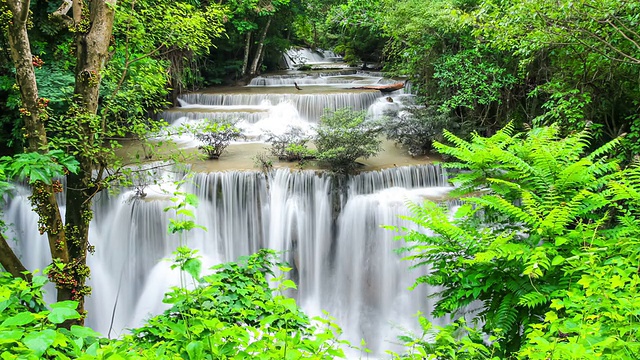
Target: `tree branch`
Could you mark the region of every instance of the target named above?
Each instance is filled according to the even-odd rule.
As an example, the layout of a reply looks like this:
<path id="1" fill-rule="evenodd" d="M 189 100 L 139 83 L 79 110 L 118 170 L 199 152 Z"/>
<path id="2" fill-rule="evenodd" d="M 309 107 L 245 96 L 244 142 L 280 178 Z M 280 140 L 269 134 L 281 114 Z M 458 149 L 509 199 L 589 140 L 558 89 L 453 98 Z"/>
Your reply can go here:
<path id="1" fill-rule="evenodd" d="M 67 14 L 71 9 L 73 4 L 72 0 L 63 0 L 63 2 L 59 8 L 51 14 L 52 18 L 57 18 L 61 20 L 64 24 L 68 26 L 72 26 L 74 23 L 73 19 L 69 16 Z"/>
<path id="2" fill-rule="evenodd" d="M 15 254 L 12 248 L 10 247 L 3 234 L 0 234 L 0 254 L 2 254 L 0 257 L 0 263 L 4 269 L 15 277 L 18 277 L 30 282 L 32 280 L 32 276 L 30 272 L 24 266 L 20 260 Z"/>
<path id="3" fill-rule="evenodd" d="M 617 26 L 612 22 L 608 19 L 606 22 L 620 33 L 623 37 L 629 41 L 638 49 L 640 49 L 640 45 Z M 625 29 L 629 30 L 622 22 L 621 24 Z M 635 32 L 631 31 L 632 35 Z"/>

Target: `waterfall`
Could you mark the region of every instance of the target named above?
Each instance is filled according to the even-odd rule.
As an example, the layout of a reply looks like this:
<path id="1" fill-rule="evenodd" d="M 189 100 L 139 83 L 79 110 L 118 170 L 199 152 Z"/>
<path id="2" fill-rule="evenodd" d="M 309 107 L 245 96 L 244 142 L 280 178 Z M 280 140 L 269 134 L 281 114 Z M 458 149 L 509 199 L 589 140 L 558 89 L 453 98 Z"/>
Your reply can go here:
<path id="1" fill-rule="evenodd" d="M 244 137 L 235 142 L 264 142 L 271 134 L 282 135 L 292 126 L 300 128 L 308 135 L 312 135 L 323 114 L 328 110 L 347 108 L 356 111 L 366 111 L 369 118 L 378 119 L 384 116 L 396 116 L 413 99 L 399 91 L 384 95 L 380 91 L 360 88 L 367 85 L 381 85 L 396 82 L 396 80 L 384 78 L 381 73 L 373 74 L 348 70 L 335 69 L 305 74 L 297 71 L 293 74 L 264 75 L 254 78 L 248 86 L 215 88 L 179 95 L 178 100 L 180 106 L 166 111 L 159 116 L 170 124 L 167 134 L 158 138 L 169 137 L 182 147 L 197 147 L 201 143 L 189 132 L 183 131 L 186 124 L 192 129 L 197 128 L 204 120 L 217 121 L 231 121 L 242 130 Z"/>
<path id="2" fill-rule="evenodd" d="M 289 275 L 299 284 L 298 291 L 292 293 L 307 312 L 316 316 L 327 310 L 344 329 L 347 338 L 357 345 L 363 337 L 376 354 L 390 347 L 396 333 L 393 327 L 416 328 L 417 322 L 413 316 L 418 310 L 427 313 L 430 309 L 427 286 L 411 292 L 407 289 L 422 272 L 408 270 L 409 264 L 392 251 L 402 244 L 392 240 L 396 233 L 382 229 L 380 225 L 412 226 L 410 222 L 398 219 L 398 215 L 408 215 L 405 202 L 442 198 L 450 188 L 446 184 L 446 175 L 439 166 L 425 165 L 388 169 L 360 174 L 340 181 L 322 173 L 279 169 L 270 173 L 233 171 L 193 175 L 183 190 L 196 194 L 201 202 L 195 210 L 197 223 L 206 227 L 207 231 L 197 229 L 188 233 L 186 242 L 190 247 L 198 249 L 207 265 L 230 261 L 267 247 L 283 252 L 283 258 L 294 268 Z M 129 190 L 118 195 L 100 194 L 94 205 L 96 215 L 91 225 L 90 240 L 97 252 L 90 257 L 92 295 L 87 298 L 87 324 L 105 335 L 112 329 L 111 336 L 121 334 L 125 328 L 140 325 L 148 314 L 163 311 L 162 294 L 172 286 L 180 284 L 179 273 L 169 269 L 170 264 L 165 260 L 180 243 L 178 236 L 167 234 L 168 220 L 176 214 L 162 210 L 173 204 L 168 199 L 172 189 L 164 191 L 149 189 L 146 199 L 135 199 Z M 25 196 L 15 196 L 9 200 L 4 215 L 14 237 L 21 239 L 16 248 L 30 268 L 41 268 L 47 265 L 49 256 L 46 239 L 37 233 L 36 218 Z M 115 319 L 111 326 L 112 311 Z"/>
<path id="3" fill-rule="evenodd" d="M 292 48 L 286 52 L 284 58 L 288 68 L 292 69 L 298 66 L 306 64 L 308 65 L 315 64 L 323 64 L 342 61 L 342 58 L 337 56 L 336 54 L 331 51 L 318 49 L 316 50 L 312 50 L 308 48 Z"/>
<path id="4" fill-rule="evenodd" d="M 366 110 L 381 94 L 377 91 L 344 91 L 332 93 L 323 93 L 297 94 L 293 93 L 287 94 L 258 93 L 250 94 L 234 94 L 192 93 L 181 95 L 179 101 L 182 107 L 187 107 L 195 104 L 209 106 L 228 106 L 251 105 L 255 106 L 268 104 L 273 105 L 285 102 L 289 102 L 293 104 L 300 114 L 303 119 L 316 123 L 326 108 L 333 110 L 341 108 L 350 108 L 355 111 Z"/>
<path id="5" fill-rule="evenodd" d="M 429 313 L 432 306 L 426 296 L 434 290 L 424 286 L 412 292 L 406 289 L 427 270 L 408 271 L 410 265 L 394 252 L 401 244 L 393 240 L 395 233 L 382 229 L 379 225 L 413 226 L 411 222 L 399 219 L 398 215 L 408 215 L 406 201 L 445 200 L 448 191 L 447 176 L 438 165 L 396 166 L 406 162 L 400 150 L 390 150 L 374 167 L 394 167 L 347 177 L 335 177 L 314 171 L 273 170 L 267 174 L 256 171 L 233 171 L 189 174 L 183 179 L 161 173 L 159 183 L 146 189 L 147 196 L 141 199 L 131 189 L 122 189 L 118 195 L 101 192 L 94 201 L 95 215 L 90 226 L 89 240 L 97 251 L 87 259 L 92 272 L 89 284 L 94 290 L 85 303 L 88 313 L 87 324 L 105 335 L 116 336 L 130 328 L 141 325 L 150 314 L 157 314 L 166 308 L 161 296 L 171 287 L 185 284 L 185 278 L 165 260 L 182 242 L 196 249 L 207 267 L 244 256 L 266 247 L 279 251 L 292 268 L 288 276 L 298 284 L 298 290 L 290 292 L 308 314 L 319 315 L 326 309 L 344 330 L 347 339 L 357 346 L 363 338 L 376 355 L 393 348 L 398 327 L 417 330 L 416 312 Z M 299 72 L 254 78 L 249 86 L 207 90 L 179 95 L 180 107 L 168 110 L 161 116 L 171 124 L 168 133 L 184 124 L 198 123 L 205 119 L 234 121 L 252 142 L 261 142 L 265 133 L 282 133 L 293 124 L 311 135 L 325 109 L 348 108 L 367 111 L 369 118 L 401 114 L 413 98 L 401 91 L 384 94 L 374 90 L 352 89 L 363 85 L 391 83 L 382 74 L 358 73 L 353 70 L 326 70 L 306 75 Z M 46 238 L 38 233 L 36 216 L 31 210 L 26 189 L 18 186 L 16 192 L 6 199 L 3 215 L 16 251 L 30 269 L 43 268 L 51 261 Z M 173 205 L 170 199 L 175 190 L 174 180 L 185 180 L 182 190 L 195 194 L 201 202 L 193 211 L 197 222 L 208 230 L 195 229 L 183 236 L 167 234 L 167 225 L 176 213 L 165 209 Z M 241 169 L 240 153 L 250 158 L 250 144 L 234 144 L 236 156 L 228 168 Z M 189 133 L 171 136 L 183 146 L 197 147 L 198 143 Z M 52 301 L 53 288 L 49 287 L 48 301 Z M 422 159 L 411 159 L 411 163 L 421 163 Z"/>

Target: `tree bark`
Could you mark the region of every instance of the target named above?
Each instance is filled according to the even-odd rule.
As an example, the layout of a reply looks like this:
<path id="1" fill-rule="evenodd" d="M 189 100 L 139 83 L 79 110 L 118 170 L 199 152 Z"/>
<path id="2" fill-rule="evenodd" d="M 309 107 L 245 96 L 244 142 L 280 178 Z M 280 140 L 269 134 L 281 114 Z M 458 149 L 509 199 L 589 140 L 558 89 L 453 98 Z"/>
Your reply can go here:
<path id="1" fill-rule="evenodd" d="M 6 3 L 13 15 L 7 31 L 12 57 L 16 71 L 16 80 L 20 89 L 22 104 L 21 112 L 25 125 L 25 136 L 27 140 L 27 151 L 45 153 L 48 149 L 48 142 L 44 125 L 40 115 L 40 109 L 38 105 L 38 90 L 27 28 L 29 1 L 10 1 Z M 62 261 L 68 261 L 68 256 L 66 251 L 65 236 L 58 204 L 51 186 L 40 183 L 33 187 L 32 201 L 40 217 L 39 222 L 42 232 L 46 231 L 52 258 L 56 258 Z M 9 249 L 5 254 L 9 257 L 16 257 Z"/>
<path id="2" fill-rule="evenodd" d="M 250 30 L 246 35 L 246 39 L 244 53 L 243 65 L 242 67 L 241 76 L 244 78 L 246 74 L 248 66 L 250 51 L 250 44 L 252 33 Z"/>
<path id="3" fill-rule="evenodd" d="M 47 141 L 44 125 L 40 120 L 39 115 L 39 110 L 37 105 L 38 95 L 38 91 L 33 63 L 33 58 L 30 47 L 30 43 L 27 31 L 27 26 L 29 7 L 29 0 L 25 1 L 10 1 L 6 2 L 10 9 L 13 15 L 12 20 L 8 27 L 8 38 L 11 52 L 11 56 L 16 70 L 16 77 L 20 90 L 23 106 L 21 111 L 25 124 L 25 132 L 27 139 L 28 150 L 34 152 L 42 152 L 46 149 Z"/>
<path id="4" fill-rule="evenodd" d="M 32 278 L 31 273 L 29 273 L 20 260 L 15 254 L 3 235 L 0 233 L 0 254 L 4 254 L 0 258 L 0 264 L 4 269 L 15 277 L 23 278 L 25 280 L 30 282 Z"/>
<path id="5" fill-rule="evenodd" d="M 102 75 L 101 74 L 107 59 L 114 18 L 114 10 L 117 0 L 94 0 L 90 2 L 88 10 L 81 7 L 86 6 L 82 0 L 74 0 L 74 16 L 78 11 L 82 14 L 80 22 L 76 24 L 76 40 L 77 54 L 75 87 L 74 91 L 77 110 L 74 120 L 83 137 L 84 147 L 94 149 L 102 145 L 94 142 L 96 132 L 100 130 L 93 127 L 87 119 L 97 116 L 99 101 L 99 87 Z M 67 182 L 65 224 L 69 260 L 64 269 L 75 280 L 68 286 L 58 286 L 58 301 L 73 299 L 79 302 L 78 309 L 80 313 L 84 313 L 84 297 L 90 293 L 90 289 L 85 285 L 89 272 L 86 262 L 89 243 L 89 224 L 92 217 L 91 205 L 93 197 L 100 189 L 97 179 L 92 179 L 93 170 L 97 167 L 95 154 L 84 152 L 79 148 L 76 157 L 80 164 L 80 171 L 76 174 L 68 174 Z M 82 318 L 74 323 L 83 323 Z"/>
<path id="6" fill-rule="evenodd" d="M 265 39 L 272 19 L 272 17 L 269 17 L 267 22 L 261 34 L 260 40 L 254 57 L 249 75 L 253 76 L 257 74 L 258 67 L 264 46 Z"/>
<path id="7" fill-rule="evenodd" d="M 114 19 L 114 10 L 117 0 L 95 0 L 88 2 L 81 0 L 73 0 L 72 9 L 77 50 L 76 76 L 74 95 L 75 111 L 70 117 L 81 134 L 79 148 L 73 149 L 80 164 L 80 172 L 68 176 L 66 197 L 67 207 L 64 227 L 53 187 L 42 183 L 34 184 L 31 200 L 39 217 L 40 232 L 47 232 L 52 261 L 63 265 L 61 270 L 54 265 L 49 273 L 50 280 L 55 283 L 58 291 L 58 300 L 75 300 L 79 301 L 78 312 L 84 313 L 84 297 L 90 292 L 85 283 L 90 271 L 86 265 L 89 223 L 92 217 L 91 200 L 100 188 L 98 179 L 91 179 L 96 163 L 96 153 L 85 149 L 98 149 L 101 144 L 95 142 L 97 128 L 93 128 L 90 119 L 97 115 L 101 72 L 107 60 L 108 50 Z M 25 123 L 25 133 L 29 151 L 47 152 L 48 141 L 41 113 L 33 61 L 27 29 L 30 0 L 12 0 L 5 2 L 13 15 L 7 32 L 18 85 L 20 89 L 23 106 L 21 110 Z M 20 273 L 24 268 L 2 237 L 0 241 L 0 257 L 4 266 L 13 273 Z M 81 319 L 64 324 L 68 327 L 74 323 L 81 324 L 85 321 Z M 61 6 L 61 12 L 70 10 Z"/>

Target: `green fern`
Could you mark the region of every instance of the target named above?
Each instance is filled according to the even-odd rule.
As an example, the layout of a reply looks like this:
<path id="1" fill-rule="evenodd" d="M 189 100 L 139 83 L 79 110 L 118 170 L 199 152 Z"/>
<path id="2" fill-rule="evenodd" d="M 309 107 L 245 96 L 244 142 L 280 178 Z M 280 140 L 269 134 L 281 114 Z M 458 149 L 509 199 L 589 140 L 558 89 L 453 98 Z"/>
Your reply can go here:
<path id="1" fill-rule="evenodd" d="M 470 304 L 480 301 L 485 305 L 475 317 L 484 322 L 484 331 L 492 335 L 500 334 L 505 356 L 516 351 L 534 325 L 540 327 L 549 312 L 550 306 L 574 293 L 584 273 L 596 271 L 591 265 L 599 261 L 599 253 L 622 248 L 621 238 L 628 244 L 635 244 L 640 236 L 640 159 L 634 161 L 627 169 L 621 170 L 618 162 L 608 157 L 620 142 L 618 138 L 587 155 L 591 135 L 585 131 L 562 138 L 556 126 L 533 129 L 525 134 L 515 134 L 510 126 L 487 138 L 474 134 L 468 142 L 446 131 L 444 137 L 451 145 L 436 143 L 434 147 L 455 160 L 442 166 L 463 170 L 451 180 L 458 188 L 452 193 L 462 197 L 463 204 L 452 216 L 450 207 L 429 202 L 408 205 L 414 216 L 406 217 L 427 231 L 407 231 L 402 239 L 407 243 L 405 259 L 413 261 L 415 267 L 430 266 L 430 272 L 416 281 L 416 285 L 423 283 L 442 287 L 432 315 L 439 316 L 461 312 Z M 630 254 L 630 259 L 640 258 L 640 249 Z"/>

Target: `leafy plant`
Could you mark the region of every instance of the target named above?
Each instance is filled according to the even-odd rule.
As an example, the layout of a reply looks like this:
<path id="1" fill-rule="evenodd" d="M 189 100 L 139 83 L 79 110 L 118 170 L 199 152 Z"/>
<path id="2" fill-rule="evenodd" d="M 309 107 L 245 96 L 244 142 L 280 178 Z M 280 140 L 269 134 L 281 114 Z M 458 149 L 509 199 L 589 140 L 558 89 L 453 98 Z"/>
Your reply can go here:
<path id="1" fill-rule="evenodd" d="M 267 137 L 266 142 L 271 145 L 270 150 L 271 154 L 280 160 L 291 161 L 298 161 L 310 158 L 312 158 L 314 154 L 306 145 L 310 139 L 300 127 L 290 126 L 287 131 L 281 134 L 275 134 L 270 132 L 266 134 Z"/>
<path id="2" fill-rule="evenodd" d="M 207 120 L 203 125 L 192 129 L 196 138 L 204 144 L 198 147 L 201 150 L 207 155 L 209 159 L 218 159 L 223 152 L 230 144 L 234 140 L 242 136 L 241 130 L 232 123 L 223 121 L 213 121 Z"/>
<path id="3" fill-rule="evenodd" d="M 536 128 L 525 134 L 513 134 L 513 127 L 508 127 L 486 139 L 475 134 L 469 143 L 445 131 L 445 137 L 453 146 L 434 143 L 438 151 L 457 159 L 443 166 L 464 170 L 454 178 L 458 195 L 464 195 L 462 206 L 454 208 L 429 202 L 422 205 L 411 204 L 412 221 L 431 232 L 427 233 L 403 229 L 410 253 L 405 259 L 415 261 L 417 266 L 429 265 L 433 269 L 415 282 L 443 287 L 434 310 L 434 316 L 457 312 L 479 300 L 482 304 L 476 316 L 484 322 L 483 330 L 490 335 L 499 336 L 504 357 L 519 352 L 527 357 L 539 351 L 540 358 L 546 358 L 566 342 L 565 354 L 582 358 L 604 353 L 619 358 L 636 351 L 639 344 L 637 336 L 638 317 L 633 308 L 621 304 L 635 304 L 634 293 L 639 281 L 636 262 L 640 249 L 636 240 L 640 227 L 638 208 L 640 189 L 638 164 L 621 171 L 617 161 L 608 157 L 619 143 L 619 138 L 588 154 L 589 134 L 587 130 L 561 139 L 558 127 Z M 606 280 L 596 281 L 596 276 L 611 276 Z"/>
<path id="4" fill-rule="evenodd" d="M 418 156 L 426 154 L 432 151 L 434 141 L 443 141 L 442 133 L 445 128 L 452 130 L 458 128 L 450 115 L 446 112 L 441 112 L 434 106 L 427 107 L 414 107 L 409 109 L 408 113 L 404 113 L 397 117 L 390 117 L 384 124 L 384 132 L 388 139 L 392 140 L 402 145 L 411 156 Z"/>
<path id="5" fill-rule="evenodd" d="M 254 158 L 254 162 L 256 166 L 260 168 L 263 173 L 268 174 L 273 167 L 273 163 L 266 152 L 262 152 L 257 154 Z"/>
<path id="6" fill-rule="evenodd" d="M 328 111 L 322 116 L 317 131 L 315 143 L 318 152 L 317 158 L 330 166 L 331 170 L 340 173 L 349 173 L 357 168 L 356 162 L 358 158 L 366 159 L 379 153 L 381 140 L 377 137 L 381 131 L 379 124 L 366 120 L 364 112 L 358 112 L 347 109 L 339 109 L 332 112 Z"/>
<path id="7" fill-rule="evenodd" d="M 5 156 L 0 159 L 0 167 L 7 178 L 26 179 L 31 185 L 40 182 L 50 185 L 55 177 L 61 177 L 69 172 L 73 173 L 77 173 L 79 163 L 74 157 L 66 155 L 62 150 L 52 150 L 44 154 L 34 152 L 18 154 L 12 157 Z"/>
<path id="8" fill-rule="evenodd" d="M 257 358 L 261 359 L 300 358 L 333 359 L 337 357 L 344 358 L 344 353 L 338 346 L 344 343 L 336 339 L 337 326 L 327 319 L 318 319 L 312 322 L 295 304 L 295 300 L 279 294 L 282 290 L 296 287 L 292 281 L 277 277 L 271 280 L 282 283 L 274 290 L 269 285 L 268 276 L 274 277 L 274 266 L 283 271 L 290 269 L 277 262 L 277 254 L 270 250 L 262 250 L 255 254 L 244 258 L 235 263 L 226 263 L 213 267 L 213 274 L 203 276 L 195 290 L 175 289 L 165 295 L 165 301 L 173 306 L 163 314 L 152 318 L 142 327 L 133 330 L 133 334 L 124 338 L 120 345 L 126 348 L 135 349 L 156 357 L 167 357 L 176 356 L 186 359 Z"/>
<path id="9" fill-rule="evenodd" d="M 56 303 L 50 305 L 50 310 L 46 307 L 42 297 L 42 286 L 47 282 L 46 277 L 38 276 L 33 276 L 31 282 L 18 278 L 14 278 L 7 273 L 0 272 L 0 340 L 0 358 L 42 359 L 94 358 L 100 345 L 99 341 L 100 335 L 90 328 L 74 325 L 67 329 L 58 327 L 65 321 L 82 317 L 76 310 L 78 302 L 72 301 L 64 301 Z"/>
<path id="10" fill-rule="evenodd" d="M 468 326 L 463 317 L 444 327 L 435 327 L 423 316 L 418 317 L 422 332 L 420 335 L 409 333 L 400 336 L 399 339 L 408 351 L 402 354 L 391 352 L 390 353 L 394 358 L 409 359 L 472 359 L 476 360 L 481 359 L 499 359 L 495 355 L 500 353 L 498 338 L 494 337 L 488 337 L 489 345 L 485 344 L 484 334 L 476 328 Z"/>

